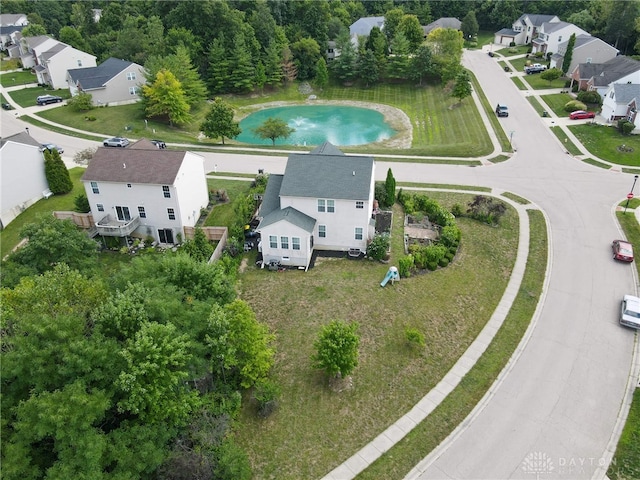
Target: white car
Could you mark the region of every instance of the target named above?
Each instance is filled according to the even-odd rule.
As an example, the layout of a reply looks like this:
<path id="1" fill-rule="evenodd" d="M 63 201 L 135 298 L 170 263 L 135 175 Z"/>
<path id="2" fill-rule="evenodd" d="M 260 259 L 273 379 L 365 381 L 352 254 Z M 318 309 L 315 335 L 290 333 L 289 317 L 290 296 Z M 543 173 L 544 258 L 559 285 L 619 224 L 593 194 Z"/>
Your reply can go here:
<path id="1" fill-rule="evenodd" d="M 125 147 L 129 145 L 129 141 L 127 138 L 121 137 L 112 137 L 114 138 L 105 139 L 103 142 L 103 146 L 108 147 Z"/>
<path id="2" fill-rule="evenodd" d="M 622 301 L 621 306 L 620 324 L 636 329 L 640 329 L 640 298 L 630 295 L 625 295 Z"/>

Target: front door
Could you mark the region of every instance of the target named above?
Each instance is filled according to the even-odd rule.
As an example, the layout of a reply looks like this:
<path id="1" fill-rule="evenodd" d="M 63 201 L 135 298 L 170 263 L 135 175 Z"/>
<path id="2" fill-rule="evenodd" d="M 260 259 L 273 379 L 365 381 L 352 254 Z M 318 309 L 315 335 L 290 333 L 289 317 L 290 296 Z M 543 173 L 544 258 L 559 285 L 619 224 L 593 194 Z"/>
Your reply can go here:
<path id="1" fill-rule="evenodd" d="M 158 229 L 158 235 L 160 244 L 161 243 L 169 244 L 173 244 L 174 242 L 173 237 L 173 233 L 172 229 Z"/>
<path id="2" fill-rule="evenodd" d="M 117 206 L 115 207 L 116 211 L 117 217 L 119 221 L 130 221 L 131 219 L 130 213 L 128 207 Z"/>

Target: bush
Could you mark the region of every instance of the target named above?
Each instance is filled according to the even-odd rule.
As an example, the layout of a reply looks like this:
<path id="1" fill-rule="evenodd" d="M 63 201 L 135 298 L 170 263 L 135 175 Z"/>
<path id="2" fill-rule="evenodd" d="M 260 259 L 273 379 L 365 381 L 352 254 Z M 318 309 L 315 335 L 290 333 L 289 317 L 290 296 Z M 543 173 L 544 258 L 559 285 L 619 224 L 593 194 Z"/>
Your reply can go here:
<path id="1" fill-rule="evenodd" d="M 426 346 L 425 338 L 423 334 L 419 330 L 415 328 L 407 327 L 405 330 L 405 337 L 409 343 L 418 345 L 422 347 Z"/>
<path id="2" fill-rule="evenodd" d="M 446 255 L 448 254 L 445 254 L 445 257 L 441 258 L 438 263 L 439 266 L 444 268 L 445 267 L 449 264 L 449 260 Z"/>
<path id="3" fill-rule="evenodd" d="M 602 99 L 597 91 L 580 91 L 577 95 L 577 100 L 584 103 L 602 105 Z"/>
<path id="4" fill-rule="evenodd" d="M 410 277 L 411 271 L 414 267 L 414 257 L 410 254 L 400 258 L 398 261 L 399 274 L 401 278 L 406 278 Z"/>
<path id="5" fill-rule="evenodd" d="M 577 100 L 571 100 L 565 104 L 564 109 L 567 112 L 571 112 L 579 110 L 586 110 L 587 106 L 583 103 Z"/>
<path id="6" fill-rule="evenodd" d="M 55 194 L 64 194 L 69 192 L 74 188 L 68 171 L 57 150 L 53 149 L 54 150 L 45 150 L 44 154 L 45 164 L 45 174 L 50 190 Z"/>
<path id="7" fill-rule="evenodd" d="M 382 260 L 386 257 L 387 251 L 390 245 L 390 236 L 387 232 L 380 234 L 376 234 L 371 242 L 367 248 L 367 256 L 373 259 L 378 260 Z"/>
<path id="8" fill-rule="evenodd" d="M 90 212 L 90 206 L 89 202 L 85 193 L 79 193 L 74 199 L 75 211 L 81 213 L 86 213 Z"/>
<path id="9" fill-rule="evenodd" d="M 74 111 L 88 111 L 94 108 L 92 97 L 92 95 L 87 93 L 79 93 L 67 101 L 67 105 Z"/>
<path id="10" fill-rule="evenodd" d="M 457 245 L 461 237 L 461 233 L 459 228 L 455 225 L 448 225 L 444 227 L 443 226 L 440 237 L 440 241 L 444 246 L 449 247 Z"/>
<path id="11" fill-rule="evenodd" d="M 509 44 L 510 47 L 515 47 L 516 45 L 517 44 L 513 41 L 512 40 Z"/>
<path id="12" fill-rule="evenodd" d="M 267 379 L 263 379 L 257 383 L 253 398 L 258 402 L 258 415 L 264 418 L 268 417 L 278 406 L 278 398 L 281 392 L 280 388 L 274 381 Z"/>
<path id="13" fill-rule="evenodd" d="M 456 217 L 461 217 L 465 214 L 464 213 L 462 206 L 459 204 L 457 203 L 452 206 L 451 213 Z"/>
<path id="14" fill-rule="evenodd" d="M 631 122 L 625 119 L 620 119 L 617 123 L 617 127 L 620 132 L 624 135 L 628 135 L 635 129 L 635 125 Z"/>

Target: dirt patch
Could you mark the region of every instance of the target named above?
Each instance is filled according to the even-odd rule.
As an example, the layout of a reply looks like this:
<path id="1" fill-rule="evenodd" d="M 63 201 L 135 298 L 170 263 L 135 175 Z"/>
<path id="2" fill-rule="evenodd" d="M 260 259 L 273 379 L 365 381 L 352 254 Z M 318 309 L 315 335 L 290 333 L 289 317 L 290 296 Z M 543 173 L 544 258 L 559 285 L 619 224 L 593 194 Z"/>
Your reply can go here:
<path id="1" fill-rule="evenodd" d="M 239 273 L 243 273 L 246 269 L 248 265 L 248 260 L 246 257 L 242 259 L 239 269 Z"/>

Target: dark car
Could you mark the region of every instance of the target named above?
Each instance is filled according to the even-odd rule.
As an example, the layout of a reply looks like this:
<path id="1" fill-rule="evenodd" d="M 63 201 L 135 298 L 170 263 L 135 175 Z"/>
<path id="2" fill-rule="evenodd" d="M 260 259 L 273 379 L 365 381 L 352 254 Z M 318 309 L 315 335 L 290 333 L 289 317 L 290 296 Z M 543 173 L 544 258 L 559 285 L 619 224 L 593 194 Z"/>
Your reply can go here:
<path id="1" fill-rule="evenodd" d="M 578 119 L 586 119 L 595 118 L 595 112 L 584 111 L 582 110 L 577 110 L 579 111 L 575 111 L 570 114 L 569 118 L 573 120 Z"/>
<path id="2" fill-rule="evenodd" d="M 631 244 L 629 242 L 622 240 L 614 240 L 612 243 L 613 259 L 628 262 L 632 262 L 634 259 L 633 249 Z"/>
<path id="3" fill-rule="evenodd" d="M 14 107 L 8 103 L 2 103 L 2 109 L 7 110 L 12 110 Z"/>
<path id="4" fill-rule="evenodd" d="M 506 105 L 498 104 L 495 110 L 496 113 L 498 117 L 508 117 L 509 115 L 508 108 Z"/>
<path id="5" fill-rule="evenodd" d="M 58 103 L 63 101 L 62 97 L 51 95 L 42 95 L 37 97 L 36 102 L 39 105 L 45 105 L 53 103 Z"/>
<path id="6" fill-rule="evenodd" d="M 155 139 L 152 139 L 151 142 L 153 144 L 160 149 L 164 149 L 166 148 L 166 144 L 164 141 Z"/>

